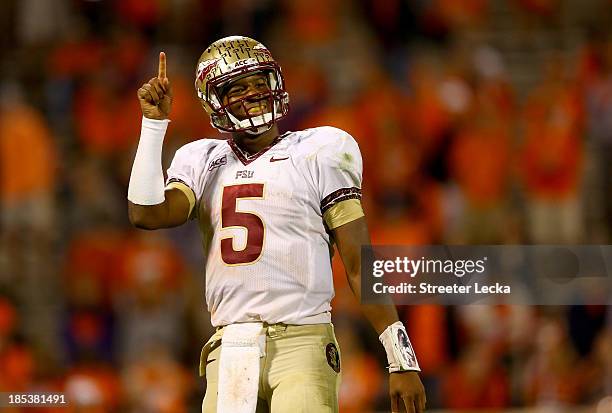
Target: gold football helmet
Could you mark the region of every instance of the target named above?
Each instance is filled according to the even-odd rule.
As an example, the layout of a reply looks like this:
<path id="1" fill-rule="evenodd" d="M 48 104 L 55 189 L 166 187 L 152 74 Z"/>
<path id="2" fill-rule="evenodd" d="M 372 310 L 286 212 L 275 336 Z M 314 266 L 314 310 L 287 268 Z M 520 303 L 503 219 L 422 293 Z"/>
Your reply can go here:
<path id="1" fill-rule="evenodd" d="M 286 115 L 289 109 L 289 97 L 285 89 L 284 80 L 279 66 L 274 60 L 270 52 L 265 46 L 253 39 L 242 36 L 231 36 L 216 41 L 209 46 L 202 54 L 197 64 L 195 86 L 199 98 L 205 110 L 210 116 L 212 126 L 223 132 L 238 132 L 243 131 L 254 134 L 259 134 L 271 128 L 274 123 Z M 239 119 L 230 109 L 230 104 L 224 104 L 223 97 L 223 90 L 227 85 L 236 80 L 257 73 L 264 74 L 268 81 L 269 91 L 247 96 L 237 101 L 233 101 L 231 105 L 240 104 L 244 105 L 246 100 L 269 100 L 267 107 L 272 109 L 259 114 L 251 116 L 247 115 L 245 119 Z"/>

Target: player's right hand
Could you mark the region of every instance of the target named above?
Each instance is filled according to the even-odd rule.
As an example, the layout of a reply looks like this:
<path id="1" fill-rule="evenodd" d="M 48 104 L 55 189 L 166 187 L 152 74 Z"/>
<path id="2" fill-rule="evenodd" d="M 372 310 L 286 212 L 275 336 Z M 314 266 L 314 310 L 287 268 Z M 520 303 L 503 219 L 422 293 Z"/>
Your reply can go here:
<path id="1" fill-rule="evenodd" d="M 172 101 L 172 92 L 170 82 L 166 74 L 166 56 L 164 52 L 160 52 L 159 59 L 159 67 L 158 76 L 151 79 L 138 90 L 137 94 L 143 115 L 147 118 L 161 120 L 168 119 L 170 113 Z"/>

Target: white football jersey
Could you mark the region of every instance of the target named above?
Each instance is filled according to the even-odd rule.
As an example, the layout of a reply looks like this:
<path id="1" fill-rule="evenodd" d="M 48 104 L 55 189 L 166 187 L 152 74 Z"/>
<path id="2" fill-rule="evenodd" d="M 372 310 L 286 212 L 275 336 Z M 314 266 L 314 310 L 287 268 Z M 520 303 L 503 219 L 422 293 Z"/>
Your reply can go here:
<path id="1" fill-rule="evenodd" d="M 330 302 L 334 295 L 331 265 L 331 241 L 323 219 L 324 212 L 340 201 L 361 198 L 362 160 L 358 145 L 348 133 L 334 127 L 319 127 L 296 132 L 288 132 L 281 135 L 267 148 L 251 156 L 244 152 L 231 140 L 202 139 L 185 145 L 177 151 L 168 172 L 167 182 L 181 182 L 193 190 L 196 202 L 190 217 L 199 220 L 205 256 L 206 300 L 215 327 L 237 322 L 262 321 L 270 323 L 307 324 L 330 322 Z"/>

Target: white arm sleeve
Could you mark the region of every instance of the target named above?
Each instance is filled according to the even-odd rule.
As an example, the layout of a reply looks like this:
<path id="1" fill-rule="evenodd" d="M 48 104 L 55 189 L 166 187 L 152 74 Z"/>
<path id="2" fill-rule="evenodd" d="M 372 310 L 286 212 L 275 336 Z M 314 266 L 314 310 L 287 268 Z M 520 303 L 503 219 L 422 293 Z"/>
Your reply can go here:
<path id="1" fill-rule="evenodd" d="M 169 120 L 155 120 L 147 118 L 143 116 L 142 121 L 141 134 L 130 178 L 128 189 L 128 200 L 135 204 L 142 205 L 155 205 L 163 203 L 165 199 L 164 192 L 164 179 L 162 167 L 162 144 Z"/>

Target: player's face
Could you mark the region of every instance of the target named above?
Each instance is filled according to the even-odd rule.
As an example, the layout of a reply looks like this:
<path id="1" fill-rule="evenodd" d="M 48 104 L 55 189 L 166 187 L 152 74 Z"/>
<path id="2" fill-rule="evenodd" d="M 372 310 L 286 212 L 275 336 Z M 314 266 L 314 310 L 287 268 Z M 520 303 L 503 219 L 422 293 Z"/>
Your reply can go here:
<path id="1" fill-rule="evenodd" d="M 224 105 L 228 105 L 233 115 L 242 120 L 250 117 L 262 115 L 264 113 L 270 112 L 271 100 L 270 89 L 267 76 L 263 74 L 253 74 L 230 83 L 226 88 L 223 97 L 223 101 Z"/>

